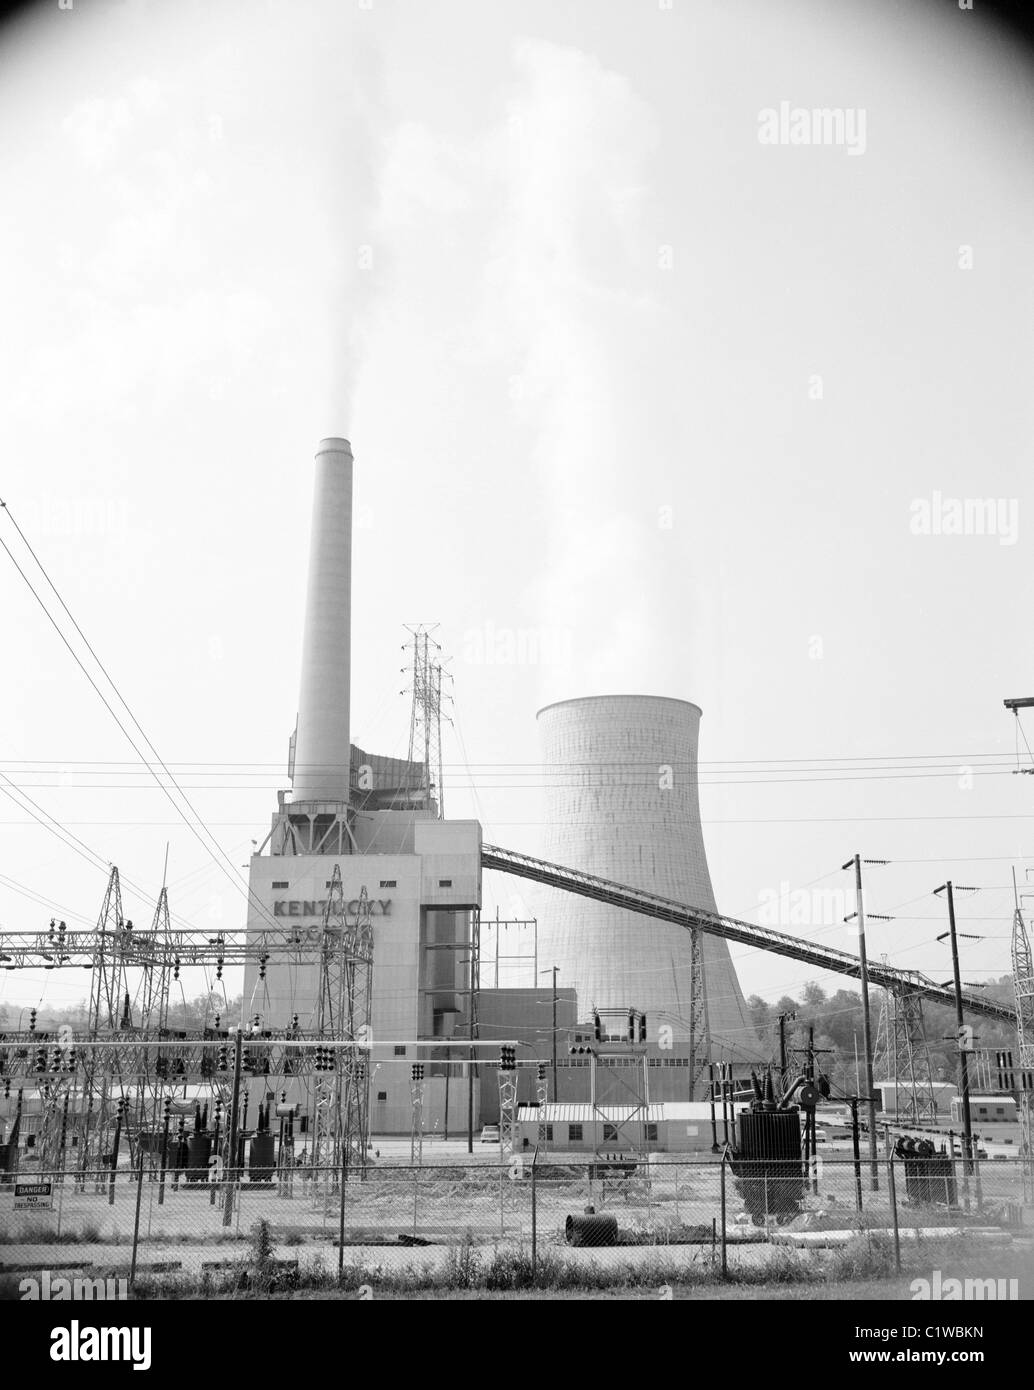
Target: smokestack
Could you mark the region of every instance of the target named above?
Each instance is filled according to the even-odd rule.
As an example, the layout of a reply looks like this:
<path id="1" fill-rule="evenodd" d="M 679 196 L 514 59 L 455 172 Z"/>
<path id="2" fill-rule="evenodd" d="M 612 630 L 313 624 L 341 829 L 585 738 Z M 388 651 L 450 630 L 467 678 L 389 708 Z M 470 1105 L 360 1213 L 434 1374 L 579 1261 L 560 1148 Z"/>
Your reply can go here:
<path id="1" fill-rule="evenodd" d="M 349 799 L 350 719 L 350 642 L 352 497 L 353 459 L 349 441 L 337 437 L 322 440 L 316 453 L 310 552 L 297 732 L 294 757 L 293 800 L 344 803 Z"/>

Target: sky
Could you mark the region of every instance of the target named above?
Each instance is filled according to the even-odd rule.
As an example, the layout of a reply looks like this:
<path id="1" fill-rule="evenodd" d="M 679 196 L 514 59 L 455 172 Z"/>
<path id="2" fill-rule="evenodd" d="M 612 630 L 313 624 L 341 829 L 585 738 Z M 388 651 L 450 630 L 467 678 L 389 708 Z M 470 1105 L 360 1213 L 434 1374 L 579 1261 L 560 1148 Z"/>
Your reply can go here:
<path id="1" fill-rule="evenodd" d="M 165 864 L 174 914 L 210 929 L 244 924 L 243 868 L 276 807 L 297 700 L 313 452 L 323 436 L 348 436 L 355 454 L 352 740 L 367 749 L 404 756 L 409 734 L 405 624 L 433 623 L 451 674 L 444 777 L 447 814 L 481 819 L 486 841 L 536 854 L 544 839 L 536 710 L 557 698 L 628 692 L 675 696 L 701 705 L 701 817 L 718 904 L 728 913 L 853 950 L 833 893 L 850 886 L 839 866 L 854 853 L 891 862 L 867 869 L 873 955 L 947 979 L 940 884 L 947 878 L 983 889 L 960 898 L 965 978 L 979 982 L 1008 970 L 1012 870 L 1034 869 L 1032 760 L 1002 699 L 1034 694 L 1026 615 L 1032 595 L 1031 359 L 1034 334 L 1031 72 L 1018 51 L 975 11 L 894 0 L 580 0 L 153 3 L 41 8 L 0 35 L 0 307 L 7 330 L 0 339 L 0 538 L 43 589 L 14 521 L 220 849 L 184 825 L 84 676 L 7 554 L 0 552 L 4 670 L 0 693 L 0 923 L 8 931 L 96 920 L 110 863 L 121 868 L 128 914 L 149 921 Z M 733 947 L 744 990 L 773 1001 L 818 976 L 806 966 Z M 0 1004 L 71 1003 L 86 992 L 79 974 L 2 972 Z M 522 917 L 536 908 L 520 882 L 486 874 L 485 909 Z M 843 112 L 840 143 L 805 140 L 815 108 Z M 66 829 L 62 839 L 30 817 L 24 795 Z"/>

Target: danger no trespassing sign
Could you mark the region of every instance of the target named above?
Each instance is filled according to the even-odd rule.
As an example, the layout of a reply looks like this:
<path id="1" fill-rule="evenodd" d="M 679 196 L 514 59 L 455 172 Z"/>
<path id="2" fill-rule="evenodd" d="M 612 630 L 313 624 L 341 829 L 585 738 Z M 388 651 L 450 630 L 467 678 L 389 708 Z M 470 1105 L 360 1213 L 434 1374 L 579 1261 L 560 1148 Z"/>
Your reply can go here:
<path id="1" fill-rule="evenodd" d="M 52 1210 L 52 1182 L 37 1182 L 35 1183 L 16 1183 L 14 1193 L 14 1210 Z"/>

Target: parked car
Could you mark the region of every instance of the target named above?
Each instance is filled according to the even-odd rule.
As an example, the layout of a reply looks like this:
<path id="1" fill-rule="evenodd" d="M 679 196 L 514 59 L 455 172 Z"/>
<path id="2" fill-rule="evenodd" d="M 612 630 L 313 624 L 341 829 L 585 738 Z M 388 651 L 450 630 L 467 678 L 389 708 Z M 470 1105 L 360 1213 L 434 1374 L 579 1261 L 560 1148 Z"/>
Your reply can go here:
<path id="1" fill-rule="evenodd" d="M 500 1141 L 500 1133 L 498 1125 L 487 1125 L 482 1128 L 480 1142 L 498 1144 Z"/>

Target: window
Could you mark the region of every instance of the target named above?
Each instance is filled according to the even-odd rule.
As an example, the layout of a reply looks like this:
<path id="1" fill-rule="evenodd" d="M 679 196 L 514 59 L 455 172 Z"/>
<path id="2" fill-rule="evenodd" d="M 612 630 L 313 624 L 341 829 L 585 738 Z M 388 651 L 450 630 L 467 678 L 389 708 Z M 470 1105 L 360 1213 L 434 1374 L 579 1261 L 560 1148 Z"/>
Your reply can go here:
<path id="1" fill-rule="evenodd" d="M 377 1091 L 377 1102 L 386 1102 L 387 1098 L 387 1091 Z"/>
<path id="2" fill-rule="evenodd" d="M 379 884 L 380 888 L 397 888 L 397 880 L 381 880 Z"/>
<path id="3" fill-rule="evenodd" d="M 1005 1115 L 1005 1108 L 1001 1106 L 996 1106 L 995 1111 L 996 1115 L 1003 1116 Z"/>
<path id="4" fill-rule="evenodd" d="M 395 1045 L 394 1050 L 394 1056 L 406 1056 L 407 1050 L 405 1045 Z"/>
<path id="5" fill-rule="evenodd" d="M 656 1123 L 647 1123 L 645 1127 L 645 1138 L 647 1143 L 656 1143 L 658 1139 L 658 1127 Z"/>
<path id="6" fill-rule="evenodd" d="M 603 1130 L 603 1140 L 604 1144 L 612 1143 L 616 1143 L 618 1139 L 618 1129 L 616 1125 L 604 1123 Z"/>
<path id="7" fill-rule="evenodd" d="M 289 881 L 272 881 L 272 887 L 274 890 L 281 889 L 289 889 Z"/>
<path id="8" fill-rule="evenodd" d="M 438 886 L 444 888 L 450 888 L 454 885 L 452 879 L 440 879 Z"/>
<path id="9" fill-rule="evenodd" d="M 570 1124 L 568 1128 L 568 1138 L 570 1143 L 579 1143 L 583 1141 L 583 1126 L 580 1124 Z"/>
<path id="10" fill-rule="evenodd" d="M 546 1142 L 548 1143 L 553 1142 L 553 1124 L 546 1124 Z"/>

